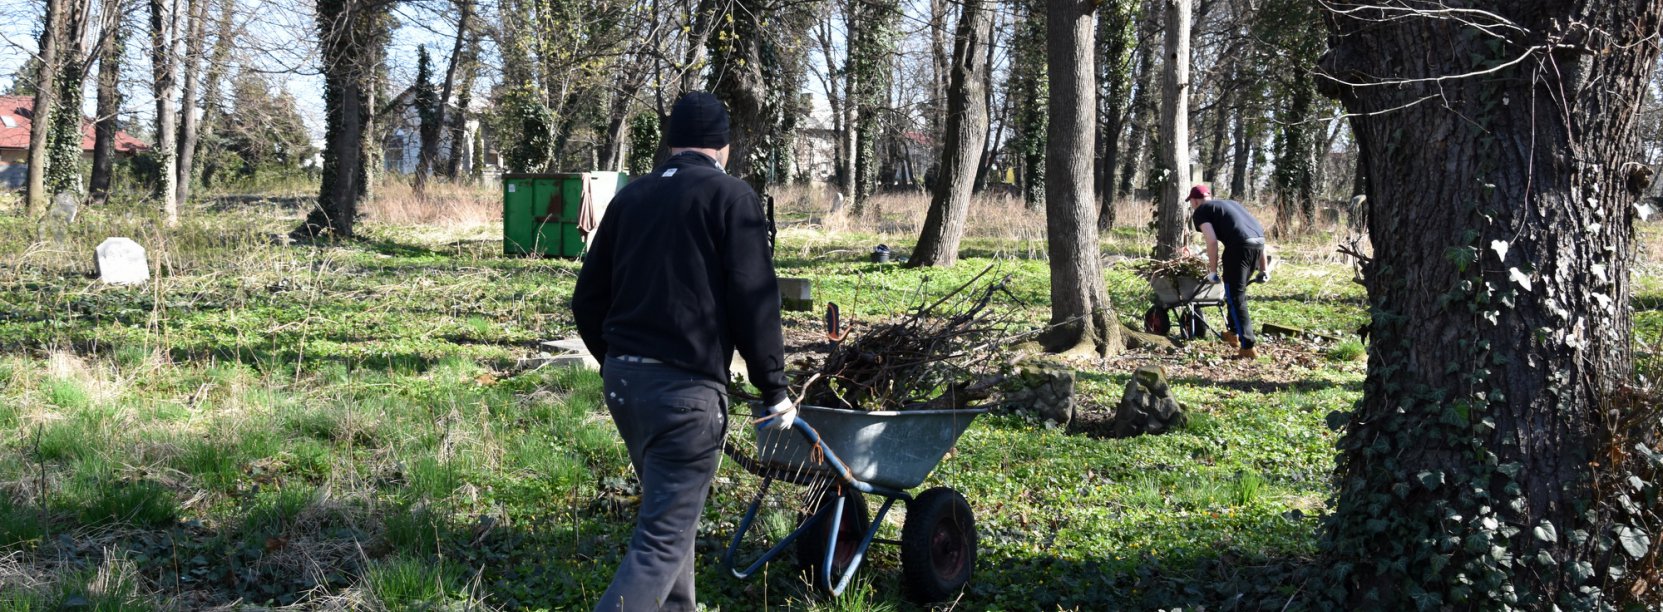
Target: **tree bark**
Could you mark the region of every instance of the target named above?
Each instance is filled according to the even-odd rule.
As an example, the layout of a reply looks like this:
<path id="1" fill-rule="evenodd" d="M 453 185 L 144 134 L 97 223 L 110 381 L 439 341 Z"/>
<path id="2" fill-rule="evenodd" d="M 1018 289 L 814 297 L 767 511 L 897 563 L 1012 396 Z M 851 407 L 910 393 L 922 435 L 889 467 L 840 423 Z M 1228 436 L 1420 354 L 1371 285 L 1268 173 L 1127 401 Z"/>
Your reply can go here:
<path id="1" fill-rule="evenodd" d="M 1092 194 L 1092 170 L 1095 117 L 1095 71 L 1091 46 L 1095 0 L 1050 0 L 1047 13 L 1047 62 L 1050 78 L 1048 107 L 1053 110 L 1047 136 L 1046 210 L 1051 276 L 1052 315 L 1049 329 L 1040 340 L 1049 351 L 1078 354 L 1111 355 L 1123 348 L 1118 324 L 1106 294 L 1096 222 L 1097 211 Z"/>
<path id="2" fill-rule="evenodd" d="M 36 91 L 31 112 L 30 138 L 28 148 L 28 165 L 26 178 L 25 209 L 27 215 L 34 218 L 46 210 L 47 198 L 45 177 L 48 166 L 48 144 L 52 113 L 57 95 L 56 79 L 59 62 L 58 57 L 68 10 L 66 0 L 48 0 L 46 4 L 45 29 L 41 37 L 39 73 L 35 86 Z"/>
<path id="3" fill-rule="evenodd" d="M 1322 62 L 1327 92 L 1343 101 L 1366 164 L 1372 259 L 1365 266 L 1372 340 L 1363 397 L 1353 413 L 1329 419 L 1344 426 L 1336 471 L 1338 493 L 1324 542 L 1327 571 L 1352 605 L 1376 609 L 1643 609 L 1652 605 L 1630 601 L 1656 576 L 1637 560 L 1657 545 L 1655 523 L 1634 522 L 1635 513 L 1657 516 L 1654 485 L 1637 486 L 1632 501 L 1611 484 L 1594 487 L 1637 442 L 1602 434 L 1610 419 L 1624 418 L 1614 392 L 1633 376 L 1631 280 L 1636 204 L 1649 182 L 1635 139 L 1639 106 L 1658 55 L 1663 3 L 1657 0 L 1491 1 L 1464 3 L 1465 17 L 1405 11 L 1386 20 L 1378 10 L 1325 15 L 1333 46 Z M 1655 436 L 1657 422 L 1638 430 Z"/>
<path id="4" fill-rule="evenodd" d="M 156 141 L 154 150 L 160 166 L 156 194 L 160 199 L 164 222 L 169 227 L 178 226 L 178 204 L 176 186 L 178 163 L 178 153 L 176 144 L 178 115 L 175 104 L 177 42 L 179 25 L 179 0 L 149 0 L 151 29 L 153 90 L 156 107 Z"/>
<path id="5" fill-rule="evenodd" d="M 177 202 L 186 203 L 190 194 L 194 161 L 199 135 L 199 121 L 196 111 L 198 104 L 197 92 L 202 68 L 204 37 L 208 0 L 187 0 L 188 12 L 186 50 L 183 73 L 183 87 L 181 97 L 179 149 L 176 184 Z"/>
<path id="6" fill-rule="evenodd" d="M 104 29 L 98 49 L 99 74 L 97 92 L 94 147 L 89 189 L 90 202 L 95 205 L 104 203 L 108 197 L 114 165 L 114 148 L 121 105 L 120 74 L 125 45 L 126 33 L 122 0 L 104 0 L 101 19 Z"/>
<path id="7" fill-rule="evenodd" d="M 986 68 L 982 48 L 991 32 L 991 17 L 980 0 L 967 0 L 962 7 L 955 37 L 949 84 L 945 95 L 947 104 L 939 173 L 934 186 L 931 204 L 917 245 L 907 266 L 952 266 L 956 261 L 973 191 L 977 164 L 986 139 L 988 115 L 984 93 Z"/>
<path id="8" fill-rule="evenodd" d="M 1164 0 L 1166 15 L 1166 47 L 1160 146 L 1163 165 L 1169 174 L 1161 181 L 1161 193 L 1157 210 L 1157 242 L 1154 255 L 1157 259 L 1172 259 L 1186 241 L 1184 197 L 1190 186 L 1189 127 L 1191 0 Z"/>

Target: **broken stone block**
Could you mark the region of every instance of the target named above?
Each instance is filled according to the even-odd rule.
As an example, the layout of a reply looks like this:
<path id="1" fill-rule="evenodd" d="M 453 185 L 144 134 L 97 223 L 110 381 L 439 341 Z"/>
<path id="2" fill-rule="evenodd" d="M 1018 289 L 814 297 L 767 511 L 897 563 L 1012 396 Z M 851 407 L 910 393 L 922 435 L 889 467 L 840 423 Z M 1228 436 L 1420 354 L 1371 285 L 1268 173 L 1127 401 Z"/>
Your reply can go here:
<path id="1" fill-rule="evenodd" d="M 1187 422 L 1184 406 L 1173 397 L 1163 368 L 1159 366 L 1146 366 L 1136 369 L 1111 420 L 1111 432 L 1114 437 L 1129 437 L 1145 434 L 1162 434 L 1184 426 Z"/>

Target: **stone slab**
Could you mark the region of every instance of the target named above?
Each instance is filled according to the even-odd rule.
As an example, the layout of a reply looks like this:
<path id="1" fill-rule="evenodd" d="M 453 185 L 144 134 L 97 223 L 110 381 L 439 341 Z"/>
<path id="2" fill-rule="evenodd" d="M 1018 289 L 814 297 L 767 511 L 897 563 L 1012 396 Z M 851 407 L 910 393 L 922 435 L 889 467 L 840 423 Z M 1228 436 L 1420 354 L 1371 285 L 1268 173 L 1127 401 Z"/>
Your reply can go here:
<path id="1" fill-rule="evenodd" d="M 145 248 L 132 240 L 124 237 L 113 237 L 105 240 L 96 249 L 96 264 L 100 280 L 112 284 L 141 284 L 147 282 L 150 277 Z"/>

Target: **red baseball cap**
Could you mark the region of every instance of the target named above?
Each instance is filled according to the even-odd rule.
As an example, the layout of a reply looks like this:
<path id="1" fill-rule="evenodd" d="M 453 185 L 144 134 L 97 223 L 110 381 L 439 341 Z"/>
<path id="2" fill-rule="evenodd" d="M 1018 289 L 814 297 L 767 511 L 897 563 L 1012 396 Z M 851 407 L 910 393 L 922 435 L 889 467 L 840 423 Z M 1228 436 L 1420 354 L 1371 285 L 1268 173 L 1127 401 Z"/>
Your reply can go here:
<path id="1" fill-rule="evenodd" d="M 1192 187 L 1186 200 L 1198 198 L 1205 199 L 1209 199 L 1211 194 L 1207 187 L 1201 184 L 1198 184 Z"/>

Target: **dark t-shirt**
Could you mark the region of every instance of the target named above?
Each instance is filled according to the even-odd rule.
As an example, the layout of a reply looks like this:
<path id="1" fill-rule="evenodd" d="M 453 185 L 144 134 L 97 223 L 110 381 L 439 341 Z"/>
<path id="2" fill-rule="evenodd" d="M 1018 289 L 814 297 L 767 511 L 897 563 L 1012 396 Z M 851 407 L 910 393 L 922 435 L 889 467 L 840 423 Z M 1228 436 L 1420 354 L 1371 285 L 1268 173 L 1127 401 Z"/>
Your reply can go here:
<path id="1" fill-rule="evenodd" d="M 1210 223 L 1219 242 L 1227 246 L 1240 246 L 1250 239 L 1263 239 L 1265 233 L 1258 221 L 1237 201 L 1213 199 L 1205 202 L 1196 208 L 1192 215 L 1192 222 L 1196 230 L 1200 231 L 1202 225 Z"/>

